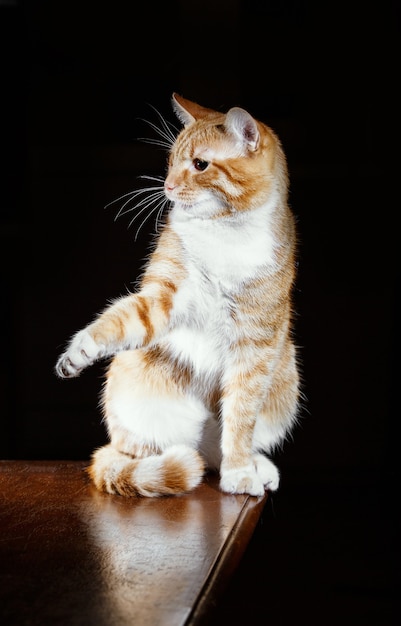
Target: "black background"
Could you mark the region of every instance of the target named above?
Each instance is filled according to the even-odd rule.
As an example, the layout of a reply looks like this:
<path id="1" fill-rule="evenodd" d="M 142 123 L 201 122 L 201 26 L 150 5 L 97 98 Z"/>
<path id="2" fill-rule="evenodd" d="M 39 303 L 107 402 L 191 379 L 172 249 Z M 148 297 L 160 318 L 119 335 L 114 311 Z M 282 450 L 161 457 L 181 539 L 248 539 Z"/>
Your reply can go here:
<path id="1" fill-rule="evenodd" d="M 400 3 L 228 0 L 194 3 L 181 0 L 157 3 L 31 0 L 27 2 L 0 2 L 1 90 L 1 317 L 2 343 L 0 456 L 4 458 L 86 459 L 106 438 L 97 403 L 105 366 L 98 363 L 76 379 L 62 382 L 54 374 L 54 365 L 68 338 L 88 322 L 112 299 L 132 288 L 144 261 L 154 224 L 151 218 L 138 232 L 129 215 L 115 219 L 119 205 L 104 206 L 139 186 L 138 175 L 163 175 L 166 156 L 161 149 L 136 140 L 154 134 L 143 119 L 158 122 L 153 106 L 178 127 L 169 102 L 173 90 L 208 107 L 223 110 L 240 105 L 278 132 L 287 155 L 291 182 L 290 202 L 299 222 L 299 266 L 295 302 L 297 312 L 295 333 L 300 352 L 306 400 L 299 427 L 275 457 L 283 475 L 281 489 L 270 501 L 240 573 L 220 610 L 219 623 L 232 611 L 231 623 L 241 623 L 241 609 L 252 624 L 395 624 L 394 595 L 398 557 L 393 506 L 398 442 L 396 290 L 398 286 L 399 80 Z"/>

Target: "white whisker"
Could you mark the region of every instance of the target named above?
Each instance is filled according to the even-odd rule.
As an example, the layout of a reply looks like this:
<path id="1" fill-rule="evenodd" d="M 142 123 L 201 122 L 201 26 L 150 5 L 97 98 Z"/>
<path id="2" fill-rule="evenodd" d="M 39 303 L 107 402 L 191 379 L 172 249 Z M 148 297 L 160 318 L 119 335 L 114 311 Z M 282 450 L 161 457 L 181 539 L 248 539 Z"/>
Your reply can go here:
<path id="1" fill-rule="evenodd" d="M 141 175 L 140 174 L 139 178 L 151 180 L 155 180 L 153 181 L 164 183 L 165 178 L 161 176 L 160 176 Z"/>
<path id="2" fill-rule="evenodd" d="M 179 133 L 179 129 L 173 124 L 165 119 L 161 113 L 152 105 L 149 105 L 155 112 L 159 118 L 166 134 L 171 140 L 173 144 L 174 143 L 176 139 L 177 134 Z"/>
<path id="3" fill-rule="evenodd" d="M 153 196 L 156 196 L 162 193 L 162 188 L 158 187 L 149 187 L 130 192 L 129 194 L 125 194 L 123 197 L 129 196 L 128 200 L 126 200 L 120 208 L 118 212 L 115 217 L 115 221 L 122 215 L 133 209 L 135 207 L 131 207 L 128 211 L 124 211 L 125 207 L 129 205 L 131 201 L 135 200 L 139 195 L 144 194 L 149 194 L 150 191 L 155 190 Z M 142 199 L 136 206 L 141 206 L 147 198 Z"/>
<path id="4" fill-rule="evenodd" d="M 166 145 L 169 149 L 173 144 L 173 142 L 172 135 L 167 133 L 158 127 L 157 125 L 150 121 L 145 119 L 141 118 L 142 121 L 146 123 L 165 141 L 164 145 Z M 152 138 L 138 138 L 139 140 L 151 142 L 153 141 Z M 155 139 L 154 141 L 159 141 Z"/>
<path id="5" fill-rule="evenodd" d="M 149 194 L 146 198 L 142 198 L 140 202 L 138 202 L 136 206 L 139 207 L 145 204 L 148 200 L 152 200 L 153 201 L 157 199 L 163 199 L 164 195 L 164 193 L 163 192 L 159 190 Z"/>
<path id="6" fill-rule="evenodd" d="M 139 216 L 150 207 L 152 207 L 153 204 L 154 206 L 154 201 L 150 200 L 147 204 L 142 207 L 133 217 L 130 221 L 128 227 L 128 228 L 132 226 L 132 225 Z M 151 210 L 145 219 L 147 219 L 147 217 L 151 215 L 154 209 L 151 209 Z"/>
<path id="7" fill-rule="evenodd" d="M 126 193 L 106 204 L 104 208 L 106 208 L 117 203 L 122 203 L 115 216 L 114 221 L 121 217 L 130 213 L 132 217 L 128 225 L 128 229 L 142 216 L 143 218 L 139 225 L 135 235 L 135 241 L 139 232 L 145 223 L 151 216 L 156 215 L 155 222 L 156 233 L 158 231 L 164 211 L 169 204 L 164 192 L 164 176 L 141 175 L 136 178 L 152 181 L 158 184 L 143 187 Z M 170 150 L 174 143 L 179 130 L 172 124 L 166 120 L 156 108 L 150 105 L 152 109 L 156 112 L 159 121 L 159 125 L 151 121 L 141 118 L 152 130 L 156 132 L 159 138 L 153 138 L 145 137 L 137 139 L 145 142 L 154 144 L 166 149 Z"/>
<path id="8" fill-rule="evenodd" d="M 146 143 L 158 146 L 164 148 L 170 149 L 172 144 L 169 142 L 157 139 L 148 138 L 144 137 L 138 137 L 137 140 Z"/>
<path id="9" fill-rule="evenodd" d="M 107 208 L 113 204 L 114 204 L 119 201 L 128 196 L 132 196 L 135 192 L 136 191 L 130 191 L 115 199 L 105 205 L 104 208 Z"/>
<path id="10" fill-rule="evenodd" d="M 154 144 L 164 148 L 171 149 L 176 139 L 176 137 L 179 131 L 174 125 L 167 121 L 157 109 L 153 105 L 148 105 L 154 110 L 158 117 L 161 123 L 161 127 L 155 123 L 151 121 L 144 118 L 138 118 L 140 119 L 154 130 L 158 134 L 161 139 L 156 139 L 140 137 L 139 136 L 138 140 L 148 143 Z"/>
<path id="11" fill-rule="evenodd" d="M 167 202 L 167 199 L 162 199 L 159 204 L 156 204 L 152 210 L 147 214 L 139 226 L 136 232 L 135 237 L 135 242 L 137 238 L 139 233 L 139 232 L 144 224 L 150 217 L 153 213 L 159 209 L 157 216 L 158 216 L 163 209 Z M 138 215 L 144 210 L 142 209 Z M 131 224 L 134 220 L 133 219 L 130 223 L 131 226 Z M 157 223 L 157 218 L 156 220 L 156 225 Z"/>
<path id="12" fill-rule="evenodd" d="M 149 206 L 154 203 L 158 200 L 162 200 L 163 196 L 160 192 L 156 192 L 144 198 L 140 202 L 124 211 L 119 210 L 118 217 L 119 217 L 141 207 L 147 208 Z M 140 214 L 143 210 L 143 208 L 137 213 Z"/>
<path id="13" fill-rule="evenodd" d="M 162 215 L 166 206 L 169 202 L 170 201 L 166 198 L 160 203 L 159 207 L 160 206 L 159 210 L 156 216 L 155 227 L 156 225 L 156 232 L 159 232 L 159 226 Z"/>

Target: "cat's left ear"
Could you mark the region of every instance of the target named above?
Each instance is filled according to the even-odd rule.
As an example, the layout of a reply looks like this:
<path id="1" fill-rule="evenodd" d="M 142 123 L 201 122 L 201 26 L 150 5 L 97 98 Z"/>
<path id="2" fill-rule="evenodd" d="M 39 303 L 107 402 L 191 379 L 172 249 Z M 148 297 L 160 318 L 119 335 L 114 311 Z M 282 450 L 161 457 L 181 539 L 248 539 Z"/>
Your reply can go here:
<path id="1" fill-rule="evenodd" d="M 254 151 L 258 148 L 260 136 L 258 127 L 256 122 L 252 116 L 248 112 L 243 109 L 238 107 L 234 107 L 227 112 L 225 125 L 227 129 L 233 133 L 250 151 Z"/>
<path id="2" fill-rule="evenodd" d="M 214 111 L 184 98 L 176 93 L 173 93 L 172 98 L 172 105 L 175 113 L 181 122 L 186 126 L 190 125 L 197 120 L 205 117 Z"/>

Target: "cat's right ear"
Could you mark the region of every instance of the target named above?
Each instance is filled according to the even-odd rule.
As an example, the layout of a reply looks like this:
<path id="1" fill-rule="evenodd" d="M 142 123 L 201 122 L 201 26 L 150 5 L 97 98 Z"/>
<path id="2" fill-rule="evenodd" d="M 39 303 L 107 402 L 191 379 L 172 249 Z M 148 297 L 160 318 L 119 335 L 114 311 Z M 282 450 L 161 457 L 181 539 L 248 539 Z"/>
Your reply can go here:
<path id="1" fill-rule="evenodd" d="M 205 117 L 214 111 L 212 110 L 201 106 L 196 103 L 186 99 L 176 93 L 173 93 L 172 98 L 172 103 L 173 109 L 179 120 L 186 126 L 190 125 L 197 120 Z"/>
<path id="2" fill-rule="evenodd" d="M 254 151 L 258 148 L 260 135 L 257 124 L 253 117 L 248 112 L 243 109 L 238 107 L 234 107 L 229 110 L 226 116 L 226 126 L 241 142 L 241 144 L 245 144 L 249 150 Z"/>

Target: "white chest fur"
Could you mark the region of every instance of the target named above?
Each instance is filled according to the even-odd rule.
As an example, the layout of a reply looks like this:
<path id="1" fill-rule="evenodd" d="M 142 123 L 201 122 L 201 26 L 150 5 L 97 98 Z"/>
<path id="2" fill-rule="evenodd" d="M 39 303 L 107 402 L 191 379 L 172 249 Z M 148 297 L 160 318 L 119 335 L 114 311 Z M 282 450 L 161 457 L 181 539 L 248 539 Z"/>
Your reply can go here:
<path id="1" fill-rule="evenodd" d="M 182 210 L 173 210 L 171 216 L 171 222 L 175 231 L 179 236 L 186 250 L 189 262 L 215 280 L 229 289 L 246 279 L 254 277 L 258 267 L 272 265 L 274 261 L 274 241 L 270 226 L 271 215 L 273 207 L 270 202 L 256 209 L 224 219 L 202 219 L 191 217 Z"/>
<path id="2" fill-rule="evenodd" d="M 243 282 L 254 277 L 260 268 L 274 265 L 274 240 L 269 227 L 271 207 L 266 205 L 237 219 L 217 220 L 191 218 L 180 212 L 172 216 L 171 224 L 185 246 L 188 276 L 175 295 L 171 321 L 170 331 L 166 340 L 176 357 L 190 363 L 198 373 L 216 373 L 221 369 L 228 346 L 235 334 L 234 324 L 231 313 L 231 301 L 230 296 L 239 290 Z"/>
<path id="3" fill-rule="evenodd" d="M 196 267 L 190 265 L 187 279 L 181 285 L 174 297 L 174 301 L 170 319 L 170 329 L 165 339 L 169 347 L 177 358 L 191 364 L 198 374 L 215 373 L 219 371 L 222 365 L 232 331 L 233 322 L 230 313 L 230 301 L 224 293 L 218 283 L 208 277 Z"/>

